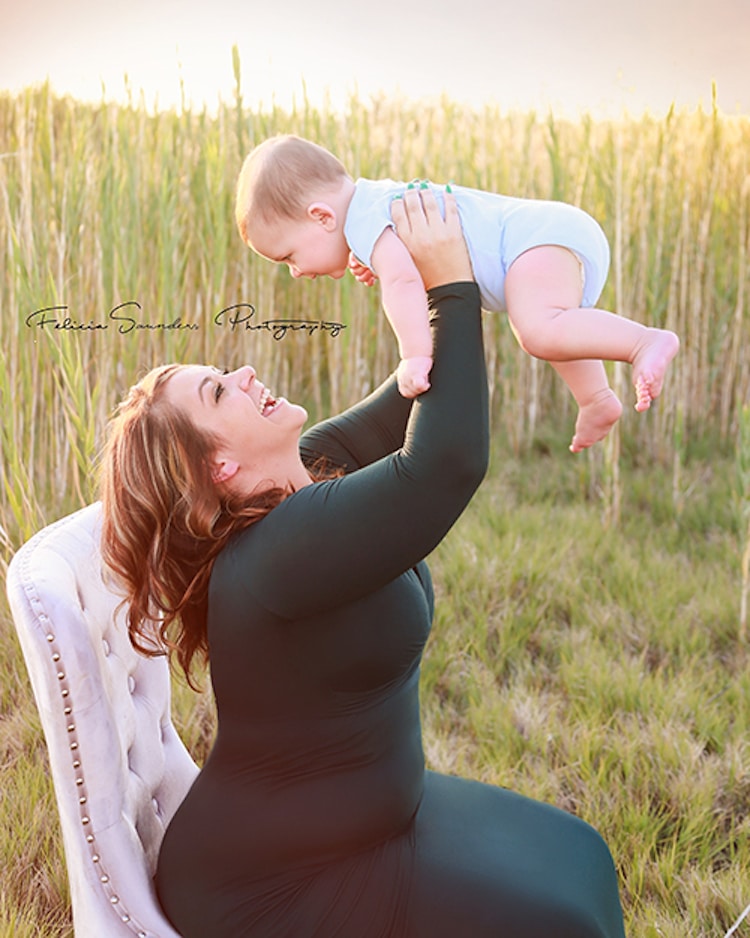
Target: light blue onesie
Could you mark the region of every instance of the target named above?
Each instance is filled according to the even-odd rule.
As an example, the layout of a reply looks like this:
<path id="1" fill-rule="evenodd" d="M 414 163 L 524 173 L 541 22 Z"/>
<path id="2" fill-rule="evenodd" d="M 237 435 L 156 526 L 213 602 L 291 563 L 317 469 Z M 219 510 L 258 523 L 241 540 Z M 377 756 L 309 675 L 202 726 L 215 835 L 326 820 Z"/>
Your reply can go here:
<path id="1" fill-rule="evenodd" d="M 516 198 L 459 186 L 452 186 L 456 199 L 477 282 L 481 293 L 482 307 L 492 311 L 505 311 L 504 281 L 511 263 L 529 248 L 545 245 L 560 245 L 573 251 L 582 263 L 584 287 L 582 307 L 594 307 L 607 279 L 610 254 L 607 239 L 598 223 L 584 211 L 567 203 Z M 352 252 L 364 264 L 370 268 L 373 247 L 385 228 L 393 225 L 390 212 L 393 197 L 404 192 L 406 183 L 389 180 L 358 179 L 345 221 L 345 236 Z M 443 187 L 431 186 L 442 205 Z"/>

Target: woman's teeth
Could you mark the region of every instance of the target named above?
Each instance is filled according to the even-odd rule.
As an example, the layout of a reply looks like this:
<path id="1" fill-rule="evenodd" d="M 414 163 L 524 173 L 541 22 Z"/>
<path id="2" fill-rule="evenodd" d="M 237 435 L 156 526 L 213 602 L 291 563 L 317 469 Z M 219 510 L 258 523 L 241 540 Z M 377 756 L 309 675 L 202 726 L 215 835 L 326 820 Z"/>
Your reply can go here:
<path id="1" fill-rule="evenodd" d="M 261 394 L 260 398 L 258 402 L 258 410 L 261 415 L 263 415 L 265 409 L 269 402 L 275 403 L 268 389 L 264 388 Z"/>

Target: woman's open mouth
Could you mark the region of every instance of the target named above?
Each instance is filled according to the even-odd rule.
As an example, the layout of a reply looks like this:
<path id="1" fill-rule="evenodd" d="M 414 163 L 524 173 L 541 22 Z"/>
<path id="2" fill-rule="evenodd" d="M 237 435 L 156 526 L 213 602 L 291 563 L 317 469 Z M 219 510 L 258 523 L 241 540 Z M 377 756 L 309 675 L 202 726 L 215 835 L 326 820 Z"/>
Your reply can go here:
<path id="1" fill-rule="evenodd" d="M 258 410 L 261 415 L 265 417 L 269 415 L 279 404 L 279 400 L 273 397 L 268 389 L 264 387 L 258 402 Z"/>

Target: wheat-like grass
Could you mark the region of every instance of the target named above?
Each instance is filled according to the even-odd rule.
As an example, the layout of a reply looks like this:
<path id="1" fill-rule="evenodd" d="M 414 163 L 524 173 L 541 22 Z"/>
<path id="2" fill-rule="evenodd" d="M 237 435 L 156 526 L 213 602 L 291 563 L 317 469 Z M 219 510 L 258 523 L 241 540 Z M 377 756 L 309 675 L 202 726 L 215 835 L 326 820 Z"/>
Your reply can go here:
<path id="1" fill-rule="evenodd" d="M 54 97 L 46 86 L 0 97 L 0 261 L 5 272 L 0 294 L 2 323 L 3 479 L 0 524 L 13 544 L 38 525 L 53 504 L 63 511 L 91 496 L 91 465 L 107 415 L 128 385 L 146 368 L 170 358 L 232 364 L 249 358 L 272 383 L 311 406 L 314 414 L 347 405 L 394 365 L 394 342 L 379 310 L 378 295 L 351 282 L 302 284 L 246 251 L 233 229 L 233 187 L 242 158 L 252 145 L 272 133 L 290 131 L 316 138 L 339 154 L 354 174 L 449 180 L 529 197 L 558 198 L 579 204 L 600 220 L 613 244 L 612 273 L 601 303 L 635 319 L 676 329 L 683 341 L 662 401 L 644 418 L 628 412 L 608 452 L 607 512 L 616 521 L 620 448 L 675 466 L 675 499 L 680 497 L 679 468 L 695 439 L 728 443 L 736 437 L 739 406 L 750 394 L 747 293 L 750 120 L 700 111 L 601 123 L 585 118 L 575 124 L 533 114 L 465 110 L 446 98 L 434 105 L 382 98 L 349 101 L 346 114 L 314 107 L 304 100 L 292 110 L 254 111 L 243 106 L 239 84 L 235 102 L 220 105 L 217 112 L 150 112 L 141 105 L 87 105 Z M 553 415 L 572 426 L 573 405 L 550 369 L 519 352 L 501 315 L 487 319 L 488 355 L 496 425 L 520 453 L 532 445 L 540 421 Z M 346 324 L 336 340 L 327 332 L 290 334 L 279 342 L 264 330 L 219 328 L 215 313 L 240 302 L 255 306 L 255 322 L 287 317 Z M 77 326 L 107 325 L 107 329 L 41 330 L 29 314 L 56 305 Z M 151 324 L 183 326 L 159 331 L 129 328 L 128 317 Z M 627 403 L 631 397 L 625 368 L 612 374 Z M 110 311 L 122 304 L 119 323 L 106 320 Z"/>
<path id="2" fill-rule="evenodd" d="M 301 101 L 292 110 L 248 108 L 243 101 L 240 62 L 235 56 L 236 98 L 209 112 L 150 112 L 142 103 L 86 105 L 53 95 L 47 86 L 0 98 L 0 563 L 37 528 L 96 496 L 93 469 L 108 414 L 139 373 L 162 361 L 253 362 L 264 379 L 320 416 L 356 400 L 393 367 L 396 347 L 373 292 L 350 281 L 302 283 L 246 252 L 232 226 L 233 185 L 249 147 L 270 134 L 289 131 L 315 138 L 339 154 L 355 176 L 430 177 L 529 197 L 562 199 L 580 205 L 600 220 L 612 244 L 614 265 L 600 305 L 678 332 L 683 343 L 658 406 L 640 417 L 629 408 L 607 444 L 574 461 L 566 451 L 575 409 L 551 368 L 519 351 L 502 316 L 488 315 L 485 324 L 494 431 L 494 472 L 466 518 L 434 557 L 439 609 L 424 668 L 425 746 L 432 766 L 506 784 L 580 812 L 603 830 L 620 865 L 629 933 L 635 937 L 721 935 L 750 900 L 747 805 L 750 788 L 746 662 L 748 574 L 747 403 L 750 398 L 748 280 L 750 173 L 750 120 L 702 111 L 572 123 L 547 115 L 464 109 L 445 97 L 438 104 L 352 96 L 343 113 Z M 65 875 L 38 723 L 5 605 L 0 620 L 2 766 L 0 936 L 69 936 Z M 255 322 L 291 318 L 346 325 L 340 333 L 295 331 L 275 339 L 271 331 L 215 324 L 216 313 L 238 304 L 253 304 Z M 175 717 L 198 759 L 206 753 L 214 723 L 211 704 L 176 685 Z M 51 307 L 81 329 L 38 328 L 33 312 Z M 627 403 L 630 394 L 627 368 L 615 367 L 611 378 Z M 129 319 L 161 329 L 128 329 Z"/>

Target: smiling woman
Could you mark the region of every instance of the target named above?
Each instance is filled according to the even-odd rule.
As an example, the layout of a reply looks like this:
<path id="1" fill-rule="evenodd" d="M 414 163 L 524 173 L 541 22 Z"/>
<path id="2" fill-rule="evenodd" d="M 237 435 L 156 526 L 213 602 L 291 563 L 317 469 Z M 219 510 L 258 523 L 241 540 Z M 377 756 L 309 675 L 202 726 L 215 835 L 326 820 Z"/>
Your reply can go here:
<path id="1" fill-rule="evenodd" d="M 197 430 L 213 435 L 216 442 L 211 461 L 211 471 L 214 482 L 223 484 L 237 497 L 250 497 L 271 477 L 279 487 L 294 491 L 313 482 L 299 454 L 299 435 L 308 415 L 303 407 L 272 396 L 269 390 L 259 381 L 253 368 L 245 366 L 229 374 L 221 374 L 207 366 L 186 366 L 175 371 L 165 389 L 166 402 L 188 417 Z"/>
<path id="2" fill-rule="evenodd" d="M 251 524 L 277 505 L 294 486 L 309 484 L 312 479 L 299 460 L 299 432 L 307 416 L 305 409 L 271 397 L 249 366 L 227 375 L 210 366 L 185 366 L 174 364 L 153 369 L 127 394 L 111 424 L 102 464 L 101 488 L 104 507 L 103 555 L 110 569 L 132 590 L 128 626 L 133 644 L 146 654 L 155 653 L 151 634 L 155 627 L 163 647 L 172 649 L 189 680 L 194 654 L 206 655 L 205 594 L 213 560 L 235 528 Z M 272 477 L 282 453 L 288 462 L 288 478 L 276 483 Z M 143 573 L 143 556 L 156 557 L 146 577 Z M 162 608 L 163 615 L 157 626 L 153 619 L 153 608 Z"/>
<path id="3" fill-rule="evenodd" d="M 568 813 L 492 786 L 427 771 L 422 747 L 419 702 L 420 659 L 431 628 L 434 597 L 426 559 L 459 517 L 485 474 L 488 459 L 489 413 L 480 304 L 454 201 L 447 197 L 445 221 L 434 198 L 412 192 L 394 210 L 394 220 L 410 218 L 409 241 L 430 291 L 435 358 L 432 388 L 415 402 L 400 396 L 394 375 L 357 405 L 301 434 L 305 410 L 272 395 L 249 366 L 224 375 L 207 366 L 168 366 L 134 388 L 111 429 L 103 471 L 103 554 L 131 599 L 130 629 L 136 640 L 154 634 L 188 668 L 196 651 L 208 656 L 219 727 L 209 758 L 167 829 L 158 861 L 156 884 L 164 911 L 184 938 L 336 935 L 342 938 L 499 938 L 625 938 L 615 871 L 607 846 L 594 829 Z M 325 479 L 312 469 L 322 459 L 332 470 Z"/>

